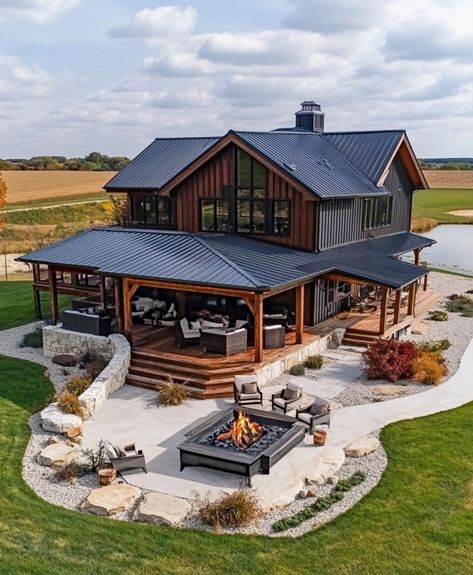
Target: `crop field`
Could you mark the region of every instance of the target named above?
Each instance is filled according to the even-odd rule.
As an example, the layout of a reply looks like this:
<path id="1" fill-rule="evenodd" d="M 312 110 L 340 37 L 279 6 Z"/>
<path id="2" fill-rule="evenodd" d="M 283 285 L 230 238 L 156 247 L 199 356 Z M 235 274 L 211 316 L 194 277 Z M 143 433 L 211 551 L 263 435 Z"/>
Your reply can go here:
<path id="1" fill-rule="evenodd" d="M 468 188 L 473 189 L 473 170 L 424 170 L 424 174 L 430 187 L 433 188 L 446 188 L 455 189 Z"/>
<path id="2" fill-rule="evenodd" d="M 41 203 L 52 203 L 58 201 L 72 201 L 86 199 L 90 196 L 98 197 L 104 195 L 102 187 L 116 172 L 68 171 L 3 171 L 2 174 L 7 184 L 7 204 L 41 205 Z"/>

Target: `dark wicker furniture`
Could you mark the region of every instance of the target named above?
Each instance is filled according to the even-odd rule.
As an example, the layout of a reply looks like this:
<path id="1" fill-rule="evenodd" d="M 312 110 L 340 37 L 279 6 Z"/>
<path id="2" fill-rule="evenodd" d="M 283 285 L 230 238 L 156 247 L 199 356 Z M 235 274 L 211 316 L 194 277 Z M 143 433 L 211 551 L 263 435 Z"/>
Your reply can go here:
<path id="1" fill-rule="evenodd" d="M 262 393 L 257 383 L 257 377 L 253 374 L 248 375 L 238 375 L 234 377 L 234 393 L 235 403 L 239 405 L 262 404 L 263 400 Z M 254 384 L 256 387 L 256 393 L 244 393 L 244 384 Z"/>
<path id="2" fill-rule="evenodd" d="M 248 337 L 246 329 L 242 328 L 238 329 L 232 328 L 217 328 L 213 329 L 202 329 L 202 344 L 204 352 L 214 353 L 229 356 L 246 350 Z"/>
<path id="3" fill-rule="evenodd" d="M 176 329 L 176 347 L 179 348 L 196 345 L 199 345 L 201 341 L 201 335 L 200 330 L 194 330 L 190 329 L 188 321 L 186 317 L 175 323 Z"/>
<path id="4" fill-rule="evenodd" d="M 301 409 L 296 409 L 296 418 L 300 421 L 309 426 L 309 432 L 312 433 L 316 425 L 328 425 L 330 428 L 330 401 L 320 398 L 315 398 L 314 402 L 310 405 Z"/>
<path id="5" fill-rule="evenodd" d="M 285 347 L 285 327 L 281 325 L 273 325 L 269 326 L 265 326 L 263 329 L 264 349 L 281 348 Z"/>
<path id="6" fill-rule="evenodd" d="M 295 405 L 302 395 L 302 388 L 293 382 L 289 382 L 286 387 L 286 388 L 272 395 L 271 403 L 272 405 L 272 409 L 278 409 L 282 410 L 285 414 L 289 411 L 295 408 Z M 288 397 L 290 393 L 294 397 Z"/>
<path id="7" fill-rule="evenodd" d="M 81 312 L 73 310 L 67 310 L 63 311 L 62 324 L 63 329 L 84 333 L 102 336 L 108 336 L 111 332 L 111 318 L 108 316 L 103 316 Z"/>

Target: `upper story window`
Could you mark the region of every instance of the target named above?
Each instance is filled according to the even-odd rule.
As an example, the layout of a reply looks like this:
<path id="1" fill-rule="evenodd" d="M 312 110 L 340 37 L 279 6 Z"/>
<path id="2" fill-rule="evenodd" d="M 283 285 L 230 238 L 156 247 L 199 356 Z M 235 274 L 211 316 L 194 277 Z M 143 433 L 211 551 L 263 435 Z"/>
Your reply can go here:
<path id="1" fill-rule="evenodd" d="M 133 195 L 131 198 L 131 212 L 133 225 L 137 225 L 168 228 L 173 226 L 173 222 L 174 224 L 171 198 L 154 194 L 148 194 L 144 195 Z"/>
<path id="2" fill-rule="evenodd" d="M 238 149 L 236 155 L 236 228 L 238 232 L 258 234 L 265 234 L 267 217 L 266 219 L 267 172 L 266 168 L 261 164 L 243 151 Z"/>
<path id="3" fill-rule="evenodd" d="M 274 200 L 272 203 L 273 207 L 272 214 L 272 233 L 275 235 L 289 235 L 290 231 L 290 202 L 287 200 Z"/>
<path id="4" fill-rule="evenodd" d="M 367 230 L 390 225 L 392 217 L 392 196 L 384 196 L 382 197 L 378 197 L 364 198 L 363 203 L 363 213 L 362 220 L 363 230 Z"/>
<path id="5" fill-rule="evenodd" d="M 201 231 L 228 232 L 229 214 L 229 204 L 228 200 L 222 199 L 201 199 Z"/>

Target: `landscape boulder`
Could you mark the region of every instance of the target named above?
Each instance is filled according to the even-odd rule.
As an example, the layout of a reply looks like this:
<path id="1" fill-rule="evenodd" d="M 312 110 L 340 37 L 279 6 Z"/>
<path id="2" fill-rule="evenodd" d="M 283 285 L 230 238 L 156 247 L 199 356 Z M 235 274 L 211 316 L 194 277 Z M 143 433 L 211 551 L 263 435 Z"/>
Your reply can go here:
<path id="1" fill-rule="evenodd" d="M 59 409 L 58 405 L 55 401 L 41 411 L 41 425 L 44 430 L 57 433 L 67 433 L 68 429 L 72 427 L 78 427 L 82 426 L 82 419 L 75 415 L 69 414 L 65 414 Z"/>
<path id="2" fill-rule="evenodd" d="M 56 355 L 52 358 L 52 362 L 58 365 L 65 367 L 72 367 L 76 365 L 77 361 L 73 354 L 59 354 L 57 355 Z"/>
<path id="3" fill-rule="evenodd" d="M 379 447 L 380 443 L 378 438 L 371 436 L 365 436 L 355 441 L 347 447 L 345 449 L 345 455 L 348 457 L 361 457 L 366 455 L 374 451 Z"/>
<path id="4" fill-rule="evenodd" d="M 83 503 L 82 508 L 86 511 L 93 514 L 103 516 L 109 516 L 124 512 L 129 510 L 140 496 L 141 492 L 139 488 L 126 484 L 113 484 L 103 487 L 97 488 L 91 491 Z"/>
<path id="5" fill-rule="evenodd" d="M 136 512 L 135 519 L 139 521 L 169 525 L 176 525 L 180 524 L 191 510 L 191 506 L 187 500 L 174 496 L 156 492 L 151 492 L 145 495 Z"/>
<path id="6" fill-rule="evenodd" d="M 58 468 L 72 462 L 76 456 L 78 452 L 77 446 L 70 446 L 63 442 L 55 443 L 49 445 L 40 452 L 37 459 L 39 464 L 45 466 Z"/>
<path id="7" fill-rule="evenodd" d="M 384 396 L 393 396 L 395 397 L 404 395 L 408 392 L 407 387 L 399 385 L 393 384 L 384 384 L 373 387 L 373 395 Z"/>
<path id="8" fill-rule="evenodd" d="M 344 450 L 337 448 L 324 448 L 323 456 L 318 459 L 305 480 L 306 485 L 310 486 L 323 484 L 337 473 L 338 469 L 343 465 L 345 458 Z"/>
<path id="9" fill-rule="evenodd" d="M 430 327 L 429 323 L 423 320 L 419 319 L 415 319 L 412 321 L 411 328 L 411 333 L 414 335 L 425 335 L 428 331 Z"/>

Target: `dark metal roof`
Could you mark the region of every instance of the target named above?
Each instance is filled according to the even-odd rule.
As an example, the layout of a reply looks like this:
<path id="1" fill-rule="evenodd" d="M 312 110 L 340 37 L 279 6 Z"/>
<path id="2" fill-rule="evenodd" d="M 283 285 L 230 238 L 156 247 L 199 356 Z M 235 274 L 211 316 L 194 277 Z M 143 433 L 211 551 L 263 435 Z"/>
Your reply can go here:
<path id="1" fill-rule="evenodd" d="M 298 131 L 285 132 L 281 131 L 272 132 L 233 132 L 239 137 L 273 162 L 291 176 L 299 181 L 320 198 L 329 198 L 386 194 L 387 190 L 374 184 L 336 149 L 322 134 L 312 132 Z"/>
<path id="2" fill-rule="evenodd" d="M 324 137 L 338 150 L 359 170 L 371 181 L 377 185 L 390 161 L 395 150 L 404 134 L 404 131 L 373 131 L 371 132 L 353 132 L 325 133 Z"/>
<path id="3" fill-rule="evenodd" d="M 368 250 L 396 257 L 404 254 L 415 249 L 422 249 L 431 246 L 437 242 L 433 239 L 409 232 L 402 232 L 394 234 L 383 236 L 365 241 L 364 244 Z"/>
<path id="4" fill-rule="evenodd" d="M 159 189 L 195 160 L 221 138 L 215 137 L 208 138 L 160 138 L 156 139 L 136 157 L 122 170 L 117 174 L 104 186 L 106 190 L 119 189 Z"/>
<path id="5" fill-rule="evenodd" d="M 81 233 L 22 257 L 21 261 L 91 268 L 104 275 L 115 275 L 173 281 L 186 284 L 199 284 L 213 286 L 222 286 L 259 291 L 292 284 L 329 272 L 335 272 L 368 280 L 388 287 L 399 288 L 426 274 L 428 269 L 396 260 L 389 254 L 373 248 L 378 240 L 365 241 L 317 253 L 298 250 L 241 236 L 114 228 L 96 228 Z M 406 245 L 409 240 L 398 237 L 397 242 Z M 410 236 L 415 234 L 395 234 Z"/>

